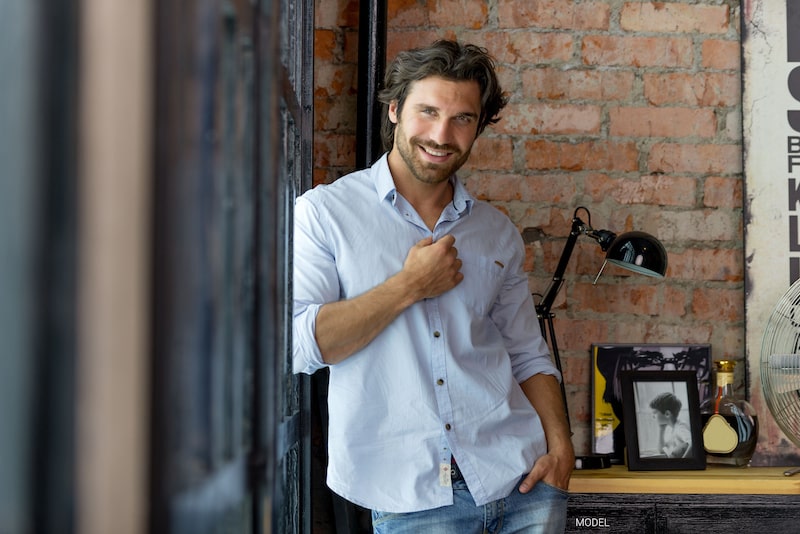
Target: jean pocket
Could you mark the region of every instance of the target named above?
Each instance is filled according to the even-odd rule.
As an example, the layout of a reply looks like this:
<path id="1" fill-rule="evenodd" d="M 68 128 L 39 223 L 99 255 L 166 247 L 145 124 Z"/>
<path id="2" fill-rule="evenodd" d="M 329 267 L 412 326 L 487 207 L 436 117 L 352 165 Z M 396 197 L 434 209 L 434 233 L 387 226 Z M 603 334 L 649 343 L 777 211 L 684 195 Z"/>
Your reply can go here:
<path id="1" fill-rule="evenodd" d="M 380 527 L 383 524 L 399 516 L 400 514 L 388 512 L 384 512 L 376 510 L 372 510 L 371 513 L 372 521 L 372 525 L 375 530 L 375 534 L 381 532 Z"/>
<path id="2" fill-rule="evenodd" d="M 559 495 L 563 496 L 564 499 L 568 498 L 569 494 L 568 490 L 562 489 L 546 482 L 541 480 L 536 484 L 542 486 L 542 489 Z"/>

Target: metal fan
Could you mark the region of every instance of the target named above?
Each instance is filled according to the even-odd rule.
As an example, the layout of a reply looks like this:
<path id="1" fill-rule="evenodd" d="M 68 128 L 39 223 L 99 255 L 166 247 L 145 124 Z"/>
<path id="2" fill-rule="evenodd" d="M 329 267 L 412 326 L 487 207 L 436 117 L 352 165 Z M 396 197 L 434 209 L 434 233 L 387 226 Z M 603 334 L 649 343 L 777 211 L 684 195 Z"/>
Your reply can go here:
<path id="1" fill-rule="evenodd" d="M 794 444 L 800 447 L 800 279 L 792 284 L 785 294 L 781 297 L 768 320 L 762 341 L 760 372 L 765 400 L 771 413 L 779 427 Z M 792 475 L 800 469 L 785 472 Z"/>

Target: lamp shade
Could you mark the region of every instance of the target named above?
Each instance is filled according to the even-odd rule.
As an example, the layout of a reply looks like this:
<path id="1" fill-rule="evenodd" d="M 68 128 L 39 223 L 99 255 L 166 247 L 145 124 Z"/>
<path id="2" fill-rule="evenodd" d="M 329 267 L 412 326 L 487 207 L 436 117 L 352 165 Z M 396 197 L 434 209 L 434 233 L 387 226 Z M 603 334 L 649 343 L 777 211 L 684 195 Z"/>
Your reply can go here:
<path id="1" fill-rule="evenodd" d="M 608 248 L 605 261 L 623 268 L 648 276 L 659 278 L 664 278 L 667 268 L 667 253 L 662 244 L 653 236 L 644 232 L 634 231 L 618 235 Z"/>

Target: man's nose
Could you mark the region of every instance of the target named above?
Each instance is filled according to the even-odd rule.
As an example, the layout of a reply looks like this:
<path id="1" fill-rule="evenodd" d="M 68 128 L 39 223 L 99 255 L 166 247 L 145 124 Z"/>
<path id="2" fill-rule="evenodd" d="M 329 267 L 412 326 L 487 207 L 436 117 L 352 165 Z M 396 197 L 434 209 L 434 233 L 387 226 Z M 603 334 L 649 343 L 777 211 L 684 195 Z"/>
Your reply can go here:
<path id="1" fill-rule="evenodd" d="M 439 145 L 445 145 L 451 143 L 452 127 L 448 120 L 440 120 L 433 125 L 430 134 L 430 139 Z"/>

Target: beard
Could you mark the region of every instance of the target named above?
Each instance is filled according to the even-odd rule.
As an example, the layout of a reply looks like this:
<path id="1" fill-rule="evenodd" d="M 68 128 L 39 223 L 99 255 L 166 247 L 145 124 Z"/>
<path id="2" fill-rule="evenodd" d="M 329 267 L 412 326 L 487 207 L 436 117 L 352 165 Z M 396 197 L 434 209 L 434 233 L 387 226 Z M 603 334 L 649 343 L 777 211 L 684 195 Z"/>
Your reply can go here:
<path id="1" fill-rule="evenodd" d="M 399 122 L 395 131 L 395 145 L 401 158 L 412 175 L 421 182 L 432 185 L 438 184 L 447 181 L 468 160 L 471 150 L 471 145 L 463 152 L 453 145 L 439 145 L 429 141 L 425 141 L 418 137 L 407 138 Z M 441 151 L 450 153 L 448 160 L 441 164 L 424 160 L 419 152 L 421 146 L 433 151 Z"/>

